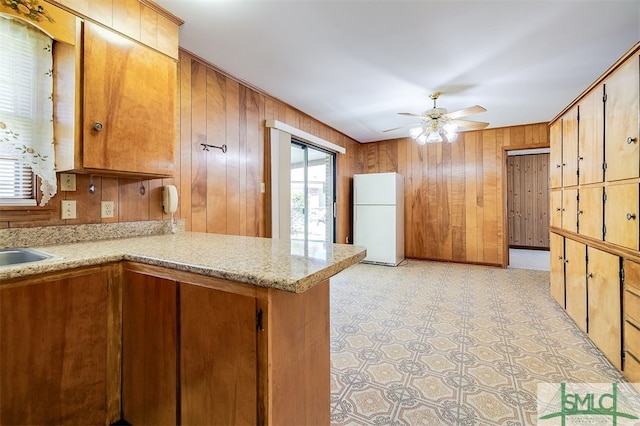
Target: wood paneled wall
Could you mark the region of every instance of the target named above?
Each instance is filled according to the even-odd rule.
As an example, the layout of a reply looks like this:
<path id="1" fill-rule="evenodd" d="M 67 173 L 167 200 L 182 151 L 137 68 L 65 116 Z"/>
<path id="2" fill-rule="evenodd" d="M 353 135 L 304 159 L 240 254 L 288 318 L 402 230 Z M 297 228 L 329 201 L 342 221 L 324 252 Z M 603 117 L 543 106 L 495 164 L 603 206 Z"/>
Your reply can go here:
<path id="1" fill-rule="evenodd" d="M 181 51 L 179 69 L 179 127 L 176 154 L 176 173 L 173 179 L 140 180 L 81 175 L 77 175 L 77 192 L 59 192 L 45 209 L 21 210 L 0 209 L 0 227 L 37 226 L 168 219 L 161 209 L 161 185 L 174 184 L 179 188 L 180 204 L 176 217 L 185 219 L 187 230 L 214 233 L 255 236 L 270 236 L 270 201 L 268 192 L 262 193 L 261 182 L 269 191 L 269 153 L 265 119 L 275 119 L 346 148 L 346 154 L 337 154 L 337 241 L 342 242 L 351 241 L 352 231 L 351 183 L 353 174 L 359 172 L 358 154 L 360 145 L 352 139 L 278 100 L 233 79 L 218 71 L 212 66 L 186 52 Z M 78 220 L 60 220 L 60 203 L 62 199 L 77 200 Z M 115 201 L 115 217 L 111 219 L 100 219 L 101 201 Z M 226 155 L 216 148 L 203 152 L 201 143 L 227 147 Z M 92 182 L 97 188 L 92 195 L 88 188 Z M 145 187 L 144 195 L 140 191 L 141 186 Z"/>
<path id="2" fill-rule="evenodd" d="M 410 258 L 476 263 L 506 266 L 507 257 L 506 197 L 504 183 L 506 178 L 505 161 L 505 150 L 549 146 L 548 127 L 546 123 L 535 124 L 461 133 L 457 142 L 419 145 L 412 139 L 407 138 L 366 144 L 361 146 L 360 159 L 365 173 L 396 171 L 405 177 L 405 255 Z"/>
<path id="3" fill-rule="evenodd" d="M 509 246 L 520 248 L 549 248 L 549 153 L 535 154 L 509 156 L 507 160 L 507 203 Z"/>

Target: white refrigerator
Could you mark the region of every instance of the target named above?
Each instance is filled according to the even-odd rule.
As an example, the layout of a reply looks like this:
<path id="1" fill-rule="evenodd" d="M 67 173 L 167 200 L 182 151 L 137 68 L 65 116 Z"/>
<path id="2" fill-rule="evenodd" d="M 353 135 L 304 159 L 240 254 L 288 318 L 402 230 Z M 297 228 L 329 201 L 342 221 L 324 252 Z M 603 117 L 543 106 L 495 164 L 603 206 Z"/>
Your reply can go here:
<path id="1" fill-rule="evenodd" d="M 364 246 L 367 250 L 367 255 L 363 262 L 373 263 L 396 266 L 404 259 L 404 180 L 402 176 L 394 172 L 389 173 L 355 174 L 353 182 L 354 186 L 354 244 Z"/>

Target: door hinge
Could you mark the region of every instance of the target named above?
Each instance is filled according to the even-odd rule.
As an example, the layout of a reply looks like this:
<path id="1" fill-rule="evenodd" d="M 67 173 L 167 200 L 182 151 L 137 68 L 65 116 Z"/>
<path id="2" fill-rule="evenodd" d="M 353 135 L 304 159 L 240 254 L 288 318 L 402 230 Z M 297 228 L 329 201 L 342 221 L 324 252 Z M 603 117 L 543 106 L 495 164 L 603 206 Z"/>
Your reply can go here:
<path id="1" fill-rule="evenodd" d="M 260 309 L 257 311 L 256 318 L 256 327 L 258 331 L 263 331 L 263 313 L 262 309 Z"/>

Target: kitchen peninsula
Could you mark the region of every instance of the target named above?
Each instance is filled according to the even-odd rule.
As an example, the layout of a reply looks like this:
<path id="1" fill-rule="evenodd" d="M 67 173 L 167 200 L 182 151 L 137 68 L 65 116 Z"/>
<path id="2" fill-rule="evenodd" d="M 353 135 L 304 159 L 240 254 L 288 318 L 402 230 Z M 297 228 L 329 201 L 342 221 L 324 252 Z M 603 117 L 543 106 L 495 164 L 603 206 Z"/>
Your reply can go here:
<path id="1" fill-rule="evenodd" d="M 55 257 L 44 261 L 0 268 L 0 423 L 57 423 L 109 424 L 122 419 L 134 424 L 330 424 L 329 278 L 365 257 L 363 247 L 335 244 L 320 250 L 282 240 L 186 232 L 171 234 L 35 247 Z"/>

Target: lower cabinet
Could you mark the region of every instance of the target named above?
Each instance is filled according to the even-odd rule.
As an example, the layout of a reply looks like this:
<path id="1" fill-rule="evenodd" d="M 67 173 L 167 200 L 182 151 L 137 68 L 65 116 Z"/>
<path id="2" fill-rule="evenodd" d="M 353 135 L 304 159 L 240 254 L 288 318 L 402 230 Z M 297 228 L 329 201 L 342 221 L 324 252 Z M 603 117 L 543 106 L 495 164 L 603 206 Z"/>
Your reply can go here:
<path id="1" fill-rule="evenodd" d="M 567 238 L 565 240 L 565 268 L 566 310 L 569 315 L 584 332 L 587 332 L 587 298 L 586 275 L 586 245 Z"/>
<path id="2" fill-rule="evenodd" d="M 135 263 L 125 263 L 123 286 L 123 419 L 132 424 L 330 424 L 330 410 L 329 286 L 327 281 L 301 294 L 292 293 Z"/>
<path id="3" fill-rule="evenodd" d="M 621 354 L 622 342 L 621 310 L 620 271 L 620 257 L 588 246 L 587 257 L 588 315 L 588 335 L 614 366 L 620 370 L 622 366 Z"/>
<path id="4" fill-rule="evenodd" d="M 640 264 L 630 261 L 624 260 L 623 264 L 624 276 L 623 312 L 624 312 L 624 342 L 623 373 L 631 383 L 640 383 Z"/>
<path id="5" fill-rule="evenodd" d="M 564 243 L 564 237 L 550 232 L 550 290 L 552 296 L 561 307 L 565 308 L 565 266 Z"/>
<path id="6" fill-rule="evenodd" d="M 623 334 L 620 273 L 621 269 L 621 260 L 619 256 L 603 251 L 566 237 L 551 232 L 550 275 L 550 289 L 552 297 L 565 309 L 567 313 L 605 355 L 613 365 L 622 370 L 622 358 Z M 633 310 L 632 305 L 640 310 L 640 279 L 638 281 L 638 288 L 630 295 L 625 291 L 624 313 L 628 316 Z M 640 330 L 640 311 L 637 315 L 639 321 L 630 323 Z M 640 338 L 638 338 L 639 346 L 634 350 L 640 357 Z M 625 337 L 627 334 L 627 325 L 625 324 Z M 637 275 L 640 278 L 640 268 Z M 637 300 L 633 298 L 637 293 Z"/>
<path id="7" fill-rule="evenodd" d="M 0 288 L 0 424 L 64 424 L 105 425 L 117 420 L 119 415 L 119 381 L 118 360 L 119 323 L 116 316 L 110 314 L 110 307 L 119 305 L 118 282 L 112 266 L 85 268 L 6 282 Z"/>

